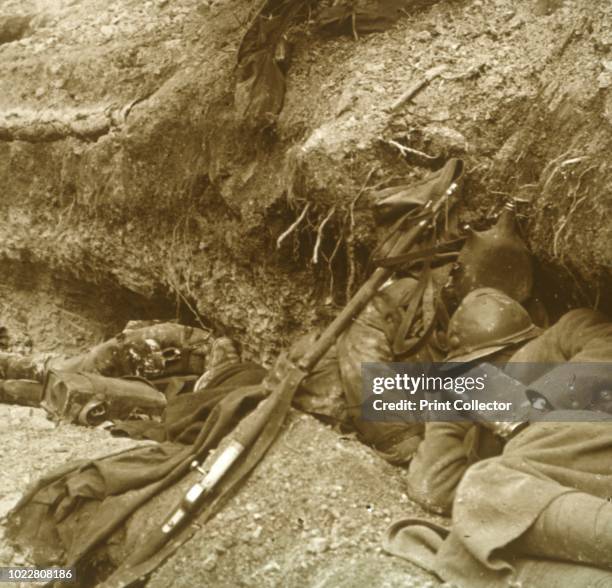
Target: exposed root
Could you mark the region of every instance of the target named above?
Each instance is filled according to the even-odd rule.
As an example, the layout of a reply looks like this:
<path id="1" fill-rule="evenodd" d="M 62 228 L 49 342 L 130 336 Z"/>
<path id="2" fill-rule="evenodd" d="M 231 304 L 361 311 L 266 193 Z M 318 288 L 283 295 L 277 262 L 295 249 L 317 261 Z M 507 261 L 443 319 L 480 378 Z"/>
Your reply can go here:
<path id="1" fill-rule="evenodd" d="M 329 297 L 333 300 L 334 280 L 333 261 L 337 254 L 344 239 L 343 233 L 337 240 L 337 241 L 335 246 L 329 258 L 326 258 L 327 263 L 330 275 Z"/>
<path id="2" fill-rule="evenodd" d="M 451 81 L 463 79 L 467 79 L 478 76 L 487 67 L 487 63 L 483 61 L 483 62 L 471 67 L 465 71 L 459 73 L 448 75 L 443 75 L 439 76 L 444 80 Z"/>
<path id="3" fill-rule="evenodd" d="M 212 329 L 204 325 L 197 310 L 194 307 L 178 286 L 176 280 L 175 276 L 168 276 L 170 285 L 174 290 L 178 298 L 182 301 L 192 314 L 198 323 L 201 329 L 211 334 Z"/>
<path id="4" fill-rule="evenodd" d="M 392 112 L 396 111 L 409 101 L 427 85 L 434 79 L 443 73 L 447 69 L 448 65 L 444 64 L 439 66 L 431 68 L 424 73 L 423 77 L 414 83 L 396 100 L 390 108 L 391 113 Z"/>
<path id="5" fill-rule="evenodd" d="M 348 274 L 346 288 L 346 303 L 350 300 L 353 288 L 355 277 L 354 245 L 353 227 L 354 223 L 353 215 L 351 214 L 350 232 L 346 242 L 346 252 L 348 268 Z"/>
<path id="6" fill-rule="evenodd" d="M 166 266 L 166 278 L 169 284 L 176 294 L 177 299 L 177 314 L 180 305 L 178 303 L 181 302 L 187 307 L 197 322 L 201 329 L 211 334 L 212 329 L 203 323 L 197 310 L 190 301 L 188 297 L 183 293 L 179 285 L 179 280 L 173 267 L 173 263 L 171 259 L 168 259 Z M 187 280 L 185 280 L 185 284 L 187 284 Z"/>
<path id="7" fill-rule="evenodd" d="M 410 154 L 414 155 L 430 160 L 436 160 L 438 157 L 429 155 L 421 151 L 408 147 L 394 140 L 387 140 L 386 143 L 398 149 L 403 156 Z"/>
<path id="8" fill-rule="evenodd" d="M 555 257 L 559 257 L 558 246 L 558 242 L 561 234 L 567 225 L 572 215 L 580 204 L 588 197 L 588 194 L 581 198 L 574 201 L 567 215 L 564 216 L 562 221 L 556 231 L 553 240 L 553 254 Z"/>
<path id="9" fill-rule="evenodd" d="M 358 41 L 359 39 L 356 26 L 356 15 L 354 11 L 351 17 L 351 21 L 352 33 L 355 41 Z"/>
<path id="10" fill-rule="evenodd" d="M 601 299 L 601 283 L 598 283 L 594 302 L 593 307 L 596 310 L 600 309 L 599 308 L 600 303 Z"/>
<path id="11" fill-rule="evenodd" d="M 355 205 L 365 190 L 376 168 L 372 166 L 362 186 L 350 204 L 348 213 L 349 219 L 349 228 L 348 235 L 346 239 L 346 250 L 348 269 L 348 274 L 346 288 L 346 300 L 347 302 L 351 299 L 355 278 L 355 263 L 354 240 L 354 229 L 355 225 L 354 212 Z"/>
<path id="12" fill-rule="evenodd" d="M 562 217 L 562 221 L 555 232 L 553 239 L 553 255 L 555 258 L 558 257 L 558 240 L 562 231 L 565 227 L 567 223 L 568 217 Z"/>
<path id="13" fill-rule="evenodd" d="M 313 264 L 318 264 L 318 259 L 319 251 L 322 239 L 323 231 L 324 227 L 329 221 L 335 212 L 335 206 L 332 207 L 327 215 L 320 224 L 317 231 L 317 237 L 313 252 L 312 261 Z"/>
<path id="14" fill-rule="evenodd" d="M 304 219 L 310 207 L 310 201 L 304 207 L 301 213 L 295 221 L 289 226 L 287 230 L 282 233 L 278 238 L 276 242 L 276 248 L 279 249 L 283 241 L 294 231 L 295 231 Z"/>
<path id="15" fill-rule="evenodd" d="M 568 224 L 571 217 L 577 209 L 589 196 L 588 192 L 580 198 L 576 198 L 580 189 L 583 177 L 590 171 L 596 169 L 596 166 L 590 166 L 581 173 L 575 186 L 572 190 L 572 203 L 568 212 L 563 218 L 563 219 L 556 231 L 553 240 L 553 253 L 555 257 L 559 257 L 558 246 L 560 237 L 563 231 Z M 565 241 L 567 241 L 567 233 L 565 236 Z"/>
<path id="16" fill-rule="evenodd" d="M 190 275 L 183 276 L 183 281 L 189 297 L 184 294 L 180 286 L 180 280 L 176 270 L 179 265 L 179 261 L 185 256 L 179 251 L 178 238 L 178 231 L 181 224 L 185 224 L 189 217 L 185 216 L 177 222 L 172 231 L 172 239 L 170 253 L 165 264 L 167 281 L 176 294 L 177 300 L 177 314 L 178 316 L 179 302 L 182 302 L 190 311 L 201 328 L 206 332 L 211 333 L 212 329 L 203 323 L 197 310 L 190 301 L 189 298 L 196 299 L 195 295 L 191 292 L 189 284 L 191 279 Z M 183 251 L 187 248 L 184 238 L 184 230 L 183 233 Z"/>
<path id="17" fill-rule="evenodd" d="M 576 157 L 568 159 L 564 161 L 560 164 L 560 167 L 567 167 L 568 165 L 572 165 L 581 161 L 588 159 L 588 156 L 579 156 L 581 157 Z"/>
<path id="18" fill-rule="evenodd" d="M 561 171 L 564 167 L 583 160 L 587 156 L 572 156 L 570 155 L 574 149 L 575 140 L 568 150 L 556 158 L 550 161 L 545 167 L 542 173 L 542 178 L 546 177 L 542 190 L 543 193 L 547 193 L 553 179 L 559 171 Z"/>
<path id="19" fill-rule="evenodd" d="M 130 111 L 137 103 L 147 100 L 154 93 L 151 92 L 120 107 L 109 106 L 92 109 L 75 108 L 34 110 L 24 109 L 9 111 L 0 111 L 0 141 L 23 141 L 32 143 L 57 141 L 72 137 L 87 141 L 94 141 L 104 135 L 110 133 L 113 128 L 119 127 L 125 122 Z"/>
<path id="20" fill-rule="evenodd" d="M 559 259 L 563 265 L 563 252 L 560 251 L 560 245 L 561 237 L 577 208 L 587 199 L 588 193 L 578 199 L 578 192 L 581 186 L 582 180 L 585 174 L 595 168 L 592 166 L 584 170 L 580 175 L 574 186 L 570 188 L 567 195 L 569 200 L 571 197 L 571 204 L 568 212 L 560 217 L 558 226 L 554 232 L 552 244 L 552 251 L 554 258 Z M 544 181 L 542 189 L 542 193 L 546 195 L 550 194 L 553 187 L 553 181 L 560 172 L 566 179 L 565 168 L 574 165 L 589 159 L 587 155 L 573 155 L 574 148 L 572 144 L 569 150 L 549 162 L 542 172 L 542 178 Z M 575 277 L 568 270 L 573 279 Z M 564 240 L 567 241 L 567 233 Z"/>

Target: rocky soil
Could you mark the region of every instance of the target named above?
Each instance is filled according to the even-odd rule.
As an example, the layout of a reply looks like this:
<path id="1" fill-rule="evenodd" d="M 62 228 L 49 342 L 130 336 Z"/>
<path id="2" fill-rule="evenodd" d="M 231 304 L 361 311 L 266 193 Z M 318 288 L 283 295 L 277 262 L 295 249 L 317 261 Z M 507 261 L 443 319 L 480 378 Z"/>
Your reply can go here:
<path id="1" fill-rule="evenodd" d="M 2 471 L 2 487 L 0 491 L 0 521 L 17 502 L 27 487 L 39 478 L 43 473 L 68 461 L 87 458 L 94 458 L 147 443 L 124 438 L 113 438 L 106 431 L 69 425 L 58 426 L 46 418 L 46 413 L 41 409 L 4 405 L 0 405 L 0 444 L 2 448 L 0 455 L 0 467 Z M 2 527 L 0 527 L 0 566 L 13 565 L 26 565 L 27 561 L 24 554 L 16 554 L 4 540 Z"/>
<path id="2" fill-rule="evenodd" d="M 277 442 L 246 484 L 221 513 L 201 529 L 196 536 L 153 575 L 148 585 L 157 588 L 166 586 L 185 587 L 197 585 L 220 586 L 354 587 L 366 585 L 391 588 L 439 585 L 432 577 L 417 568 L 382 553 L 382 536 L 390 522 L 400 517 L 423 516 L 424 511 L 409 501 L 404 492 L 402 470 L 388 465 L 373 452 L 352 438 L 341 437 L 309 416 L 294 413 Z M 128 528 L 126 548 L 132 547 L 136 538 L 152 524 L 156 517 L 164 514 L 170 497 L 162 496 L 146 510 L 133 518 Z M 179 488 L 171 490 L 175 501 L 180 492 Z M 182 489 L 189 487 L 186 479 Z"/>
<path id="3" fill-rule="evenodd" d="M 382 588 L 433 588 L 439 582 L 418 568 L 382 553 L 382 538 L 387 526 L 396 518 L 426 515 L 404 493 L 402 470 L 388 465 L 372 451 L 351 437 L 344 437 L 309 416 L 293 412 L 278 440 L 245 485 L 218 515 L 209 522 L 153 575 L 147 585 L 154 587 L 231 586 L 357 588 L 365 584 Z M 98 456 L 144 443 L 110 437 L 105 431 L 66 425 L 57 427 L 45 418 L 42 410 L 0 406 L 2 454 L 0 460 L 5 482 L 0 499 L 0 517 L 8 511 L 28 485 L 45 471 L 71 460 Z M 96 556 L 96 567 L 105 568 L 123 559 L 147 531 L 166 517 L 170 509 L 194 481 L 196 472 L 178 485 L 165 492 L 132 517 L 125 529 L 109 540 L 110 547 Z M 14 552 L 2 539 L 0 529 L 0 565 L 27 565 L 27 555 Z"/>

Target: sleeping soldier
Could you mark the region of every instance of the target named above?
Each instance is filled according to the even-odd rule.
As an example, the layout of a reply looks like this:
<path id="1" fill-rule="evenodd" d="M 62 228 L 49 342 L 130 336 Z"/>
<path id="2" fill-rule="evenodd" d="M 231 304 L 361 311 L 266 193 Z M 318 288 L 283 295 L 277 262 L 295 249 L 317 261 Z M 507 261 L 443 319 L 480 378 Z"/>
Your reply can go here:
<path id="1" fill-rule="evenodd" d="M 431 511 L 452 516 L 451 531 L 431 523 L 413 520 L 400 521 L 391 526 L 386 539 L 386 550 L 423 566 L 443 579 L 462 587 L 519 586 L 543 588 L 557 586 L 612 586 L 612 411 L 610 373 L 574 381 L 574 391 L 537 384 L 551 380 L 550 375 L 536 372 L 544 363 L 577 362 L 610 362 L 612 358 L 612 324 L 602 314 L 586 308 L 570 311 L 554 325 L 540 334 L 521 305 L 498 291 L 482 288 L 467 295 L 449 323 L 450 358 L 453 362 L 492 361 L 529 362 L 534 373 L 524 373 L 521 379 L 532 390 L 544 390 L 542 399 L 551 412 L 532 424 L 435 422 L 426 424 L 425 437 L 408 469 L 409 496 Z M 561 363 L 556 369 L 565 370 L 569 364 Z"/>

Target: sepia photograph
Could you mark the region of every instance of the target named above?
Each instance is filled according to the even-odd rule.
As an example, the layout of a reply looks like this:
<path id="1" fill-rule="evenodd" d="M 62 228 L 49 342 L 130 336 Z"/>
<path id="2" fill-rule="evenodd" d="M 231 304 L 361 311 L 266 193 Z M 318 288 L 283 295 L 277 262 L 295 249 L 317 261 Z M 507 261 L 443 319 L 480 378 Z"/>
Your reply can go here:
<path id="1" fill-rule="evenodd" d="M 0 586 L 63 588 L 612 588 L 612 0 L 0 0 Z"/>

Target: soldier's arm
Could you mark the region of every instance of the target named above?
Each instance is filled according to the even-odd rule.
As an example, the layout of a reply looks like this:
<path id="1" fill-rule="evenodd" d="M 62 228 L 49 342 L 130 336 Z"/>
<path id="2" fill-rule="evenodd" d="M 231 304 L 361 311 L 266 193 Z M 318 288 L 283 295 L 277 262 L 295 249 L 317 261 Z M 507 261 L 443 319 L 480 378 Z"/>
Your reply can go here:
<path id="1" fill-rule="evenodd" d="M 610 361 L 612 357 L 612 323 L 602 314 L 591 309 L 583 308 L 573 310 L 567 313 L 554 325 L 545 331 L 542 335 L 525 346 L 512 358 L 512 362 L 549 362 L 570 360 L 575 361 Z"/>
<path id="2" fill-rule="evenodd" d="M 492 438 L 492 434 L 471 422 L 462 423 L 452 422 L 436 422 L 426 424 L 425 437 L 409 467 L 407 489 L 408 495 L 426 509 L 436 513 L 449 515 L 456 489 L 466 470 L 471 464 L 480 459 L 501 452 L 501 445 Z"/>
<path id="3" fill-rule="evenodd" d="M 604 315 L 590 309 L 577 309 L 567 313 L 541 336 L 527 345 L 513 357 L 511 361 L 532 362 L 541 362 L 545 367 L 547 363 L 553 363 L 543 375 L 529 382 L 529 388 L 549 400 L 555 408 L 574 409 L 582 409 L 589 405 L 593 399 L 591 395 L 603 389 L 607 389 L 610 383 L 609 363 L 612 359 L 612 325 Z"/>
<path id="4" fill-rule="evenodd" d="M 559 337 L 567 359 L 576 362 L 607 362 L 612 360 L 612 323 L 602 313 L 589 309 L 578 309 L 565 315 L 559 322 Z"/>

